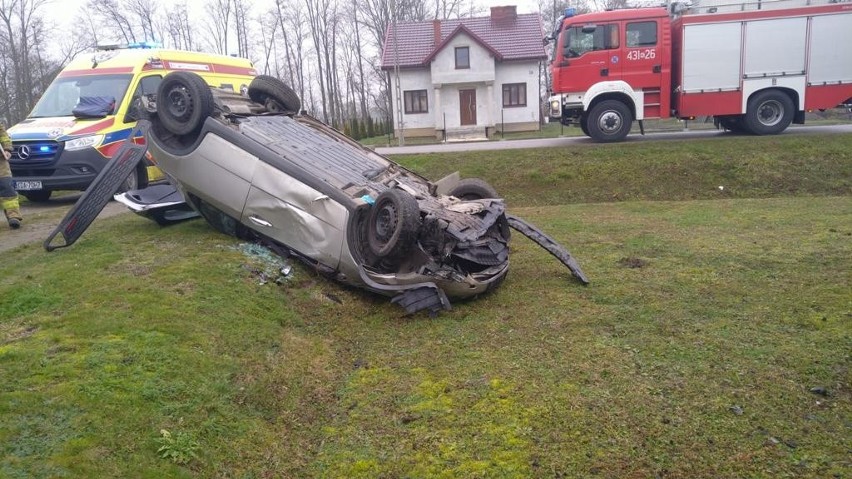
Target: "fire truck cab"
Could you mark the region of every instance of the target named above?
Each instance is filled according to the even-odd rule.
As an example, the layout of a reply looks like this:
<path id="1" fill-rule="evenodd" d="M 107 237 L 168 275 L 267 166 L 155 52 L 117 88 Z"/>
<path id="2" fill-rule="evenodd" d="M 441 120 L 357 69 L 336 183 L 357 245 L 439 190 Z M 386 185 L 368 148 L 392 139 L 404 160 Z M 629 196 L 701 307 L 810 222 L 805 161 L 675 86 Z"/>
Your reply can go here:
<path id="1" fill-rule="evenodd" d="M 633 120 L 638 120 L 642 132 L 644 118 L 670 118 L 691 119 L 700 116 L 713 116 L 717 124 L 727 129 L 760 135 L 780 133 L 791 123 L 804 123 L 804 111 L 835 107 L 852 97 L 852 66 L 847 51 L 837 46 L 852 44 L 852 3 L 838 3 L 801 7 L 802 0 L 763 1 L 755 4 L 733 4 L 697 7 L 674 3 L 667 8 L 628 9 L 576 15 L 568 8 L 550 38 L 556 41 L 550 66 L 551 78 L 550 117 L 566 124 L 578 124 L 588 136 L 598 141 L 619 141 L 629 133 Z"/>

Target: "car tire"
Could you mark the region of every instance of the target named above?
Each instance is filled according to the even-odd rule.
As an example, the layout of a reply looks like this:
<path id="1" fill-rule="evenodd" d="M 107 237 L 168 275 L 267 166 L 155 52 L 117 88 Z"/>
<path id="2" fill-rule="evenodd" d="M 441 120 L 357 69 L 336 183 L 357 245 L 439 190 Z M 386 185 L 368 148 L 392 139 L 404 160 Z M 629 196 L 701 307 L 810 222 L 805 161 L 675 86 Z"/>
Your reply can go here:
<path id="1" fill-rule="evenodd" d="M 269 111 L 274 113 L 293 112 L 298 112 L 302 106 L 299 98 L 295 91 L 282 81 L 274 77 L 266 75 L 259 75 L 253 79 L 248 88 L 248 95 L 252 101 L 266 106 Z"/>
<path id="2" fill-rule="evenodd" d="M 389 189 L 380 193 L 371 209 L 368 224 L 368 244 L 371 252 L 380 258 L 398 258 L 407 253 L 416 241 L 420 225 L 420 211 L 416 199 L 408 193 L 399 189 Z"/>
<path id="3" fill-rule="evenodd" d="M 477 178 L 466 178 L 461 180 L 449 191 L 449 195 L 454 196 L 463 200 L 475 200 L 489 198 L 500 198 L 496 190 L 484 180 Z"/>
<path id="4" fill-rule="evenodd" d="M 37 203 L 46 202 L 48 201 L 53 191 L 47 190 L 40 190 L 38 191 L 19 192 L 21 195 L 31 202 Z"/>
<path id="5" fill-rule="evenodd" d="M 615 100 L 605 100 L 593 106 L 588 113 L 587 118 L 587 128 L 589 136 L 596 141 L 601 142 L 613 142 L 623 140 L 627 135 L 631 129 L 633 118 L 630 110 L 623 102 Z"/>
<path id="6" fill-rule="evenodd" d="M 794 114 L 794 105 L 789 96 L 779 90 L 768 90 L 757 93 L 749 101 L 743 123 L 746 129 L 751 133 L 757 135 L 766 135 L 777 134 L 785 130 L 791 124 Z"/>
<path id="7" fill-rule="evenodd" d="M 175 135 L 188 135 L 196 132 L 200 129 L 207 117 L 213 113 L 214 107 L 214 101 L 212 93 L 205 80 L 195 73 L 190 72 L 176 71 L 168 74 L 164 77 L 157 90 L 157 117 L 164 128 Z"/>

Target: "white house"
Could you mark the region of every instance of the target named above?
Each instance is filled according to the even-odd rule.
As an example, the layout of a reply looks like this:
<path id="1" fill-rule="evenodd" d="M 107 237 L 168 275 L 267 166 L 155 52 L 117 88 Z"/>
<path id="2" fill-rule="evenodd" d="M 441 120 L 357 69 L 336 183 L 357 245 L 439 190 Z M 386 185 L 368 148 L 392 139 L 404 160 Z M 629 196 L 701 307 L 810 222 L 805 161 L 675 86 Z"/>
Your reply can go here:
<path id="1" fill-rule="evenodd" d="M 390 26 L 384 42 L 381 67 L 389 76 L 394 107 L 396 135 L 400 135 L 398 119 L 402 118 L 405 136 L 435 136 L 439 138 L 475 134 L 491 136 L 495 131 L 512 131 L 535 130 L 539 128 L 540 64 L 546 57 L 543 41 L 542 22 L 539 14 L 517 14 L 515 6 L 491 7 L 491 16 L 426 22 L 402 23 Z"/>

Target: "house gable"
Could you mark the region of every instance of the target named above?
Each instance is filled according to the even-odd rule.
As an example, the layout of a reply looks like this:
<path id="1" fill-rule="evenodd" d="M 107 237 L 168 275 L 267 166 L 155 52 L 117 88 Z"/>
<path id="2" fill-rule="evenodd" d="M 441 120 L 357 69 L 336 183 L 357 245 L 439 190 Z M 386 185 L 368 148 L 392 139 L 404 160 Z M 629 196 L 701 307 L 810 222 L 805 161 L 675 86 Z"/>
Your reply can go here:
<path id="1" fill-rule="evenodd" d="M 431 60 L 430 69 L 433 84 L 449 84 L 493 81 L 495 77 L 495 63 L 494 52 L 486 47 L 474 37 L 464 32 L 460 32 L 449 39 Z M 464 69 L 456 69 L 455 54 L 456 48 L 467 47 L 469 50 L 470 68 Z"/>

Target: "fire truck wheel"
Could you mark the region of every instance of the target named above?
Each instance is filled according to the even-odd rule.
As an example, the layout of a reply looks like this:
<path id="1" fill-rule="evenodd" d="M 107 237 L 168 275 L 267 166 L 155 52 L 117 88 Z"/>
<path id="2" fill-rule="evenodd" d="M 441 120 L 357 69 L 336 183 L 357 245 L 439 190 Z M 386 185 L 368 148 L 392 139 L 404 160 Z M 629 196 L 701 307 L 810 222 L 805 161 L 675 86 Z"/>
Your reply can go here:
<path id="1" fill-rule="evenodd" d="M 214 102 L 211 90 L 203 78 L 193 72 L 178 71 L 167 74 L 158 87 L 157 96 L 157 117 L 164 128 L 175 135 L 187 135 L 197 132 L 208 116 L 213 112 Z"/>
<path id="2" fill-rule="evenodd" d="M 587 127 L 590 137 L 596 141 L 601 142 L 610 142 L 619 141 L 625 138 L 631 129 L 632 123 L 632 115 L 629 108 L 622 102 L 615 100 L 605 100 L 593 106 L 588 113 Z"/>
<path id="3" fill-rule="evenodd" d="M 794 114 L 794 105 L 789 96 L 777 90 L 767 90 L 756 94 L 749 100 L 746 113 L 744 117 L 744 126 L 752 133 L 756 135 L 767 135 L 780 133 L 790 125 Z"/>
<path id="4" fill-rule="evenodd" d="M 581 129 L 581 130 L 586 136 L 590 136 L 590 134 L 588 128 L 588 119 L 587 115 L 582 115 L 579 120 L 579 125 Z"/>
<path id="5" fill-rule="evenodd" d="M 732 116 L 728 117 L 724 117 L 720 119 L 720 124 L 723 128 L 732 132 L 738 133 L 742 133 L 747 132 L 743 123 L 742 117 L 738 116 Z"/>

